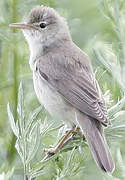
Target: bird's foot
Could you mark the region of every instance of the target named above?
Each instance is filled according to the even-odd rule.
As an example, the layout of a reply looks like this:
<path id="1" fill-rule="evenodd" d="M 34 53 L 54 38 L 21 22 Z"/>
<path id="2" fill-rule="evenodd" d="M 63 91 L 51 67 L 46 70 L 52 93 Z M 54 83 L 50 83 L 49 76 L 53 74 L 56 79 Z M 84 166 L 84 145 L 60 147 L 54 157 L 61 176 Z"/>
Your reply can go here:
<path id="1" fill-rule="evenodd" d="M 44 149 L 44 151 L 46 154 L 42 161 L 46 161 L 50 159 L 50 158 L 56 154 L 56 148 L 52 147 L 54 148 L 50 147 L 52 148 Z"/>
<path id="2" fill-rule="evenodd" d="M 67 131 L 65 136 L 61 139 L 60 143 L 55 147 L 52 147 L 48 149 L 45 149 L 44 151 L 46 154 L 44 158 L 43 157 L 43 161 L 47 161 L 48 160 L 53 156 L 59 151 L 61 150 L 64 145 L 69 139 L 72 135 L 73 130 L 68 130 L 70 131 Z"/>
<path id="3" fill-rule="evenodd" d="M 60 143 L 55 147 L 52 147 L 52 146 L 49 148 L 44 150 L 44 151 L 46 154 L 44 158 L 43 157 L 43 161 L 47 161 L 48 160 L 52 157 L 64 147 L 72 138 L 74 136 L 79 133 L 80 133 L 80 128 L 76 127 L 74 130 L 70 130 L 66 131 L 66 132 L 65 136 L 61 139 Z"/>

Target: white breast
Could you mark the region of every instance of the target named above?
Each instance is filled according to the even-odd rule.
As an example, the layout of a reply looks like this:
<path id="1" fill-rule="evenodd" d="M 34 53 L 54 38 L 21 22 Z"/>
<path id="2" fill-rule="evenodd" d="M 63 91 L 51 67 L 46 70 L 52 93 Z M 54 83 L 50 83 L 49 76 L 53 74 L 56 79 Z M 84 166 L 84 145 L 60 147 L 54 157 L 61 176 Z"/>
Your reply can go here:
<path id="1" fill-rule="evenodd" d="M 67 125 L 73 126 L 74 122 L 76 125 L 75 120 L 75 113 L 74 109 L 69 103 L 65 102 L 65 101 L 61 95 L 55 90 L 55 88 L 50 87 L 45 81 L 45 80 L 40 77 L 37 72 L 34 72 L 33 75 L 34 88 L 38 99 L 40 102 L 51 115 L 60 119 L 66 122 Z"/>

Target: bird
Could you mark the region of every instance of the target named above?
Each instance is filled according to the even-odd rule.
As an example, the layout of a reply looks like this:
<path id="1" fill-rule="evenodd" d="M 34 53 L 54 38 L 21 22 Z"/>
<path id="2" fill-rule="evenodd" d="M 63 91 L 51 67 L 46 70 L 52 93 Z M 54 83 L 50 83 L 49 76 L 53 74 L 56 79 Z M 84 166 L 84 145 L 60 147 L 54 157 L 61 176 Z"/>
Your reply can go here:
<path id="1" fill-rule="evenodd" d="M 68 27 L 66 19 L 63 17 L 53 8 L 41 5 L 38 5 L 31 10 L 26 20 L 26 22 L 22 23 L 13 23 L 9 26 L 13 28 L 18 28 L 22 29 L 25 38 L 29 46 L 30 54 L 29 64 L 33 74 L 33 82 L 36 95 L 39 101 L 52 116 L 62 119 L 67 126 L 70 130 L 67 135 L 68 138 L 74 127 L 79 127 L 80 130 L 85 137 L 94 159 L 97 165 L 105 172 L 111 173 L 115 170 L 115 165 L 104 135 L 104 127 L 107 127 L 110 123 L 108 119 L 107 110 L 103 96 L 101 90 L 97 81 L 92 67 L 91 62 L 87 54 L 82 51 L 73 41 Z M 63 141 L 67 138 L 65 137 Z"/>

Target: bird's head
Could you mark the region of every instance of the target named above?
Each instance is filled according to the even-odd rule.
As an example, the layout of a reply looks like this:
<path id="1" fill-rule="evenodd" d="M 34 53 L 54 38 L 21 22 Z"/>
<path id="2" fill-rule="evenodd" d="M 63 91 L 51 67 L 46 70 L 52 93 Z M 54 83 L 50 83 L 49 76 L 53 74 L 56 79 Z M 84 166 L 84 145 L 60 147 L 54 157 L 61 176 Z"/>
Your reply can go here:
<path id="1" fill-rule="evenodd" d="M 29 45 L 29 46 L 34 46 L 34 44 L 41 44 L 44 46 L 48 46 L 54 42 L 55 41 L 65 39 L 71 38 L 70 37 L 68 29 L 67 24 L 64 18 L 62 17 L 52 8 L 44 6 L 37 6 L 31 10 L 25 23 L 14 23 L 10 24 L 10 27 L 14 28 L 18 28 L 22 29 L 25 37 Z M 30 47 L 32 48 L 34 47 Z"/>

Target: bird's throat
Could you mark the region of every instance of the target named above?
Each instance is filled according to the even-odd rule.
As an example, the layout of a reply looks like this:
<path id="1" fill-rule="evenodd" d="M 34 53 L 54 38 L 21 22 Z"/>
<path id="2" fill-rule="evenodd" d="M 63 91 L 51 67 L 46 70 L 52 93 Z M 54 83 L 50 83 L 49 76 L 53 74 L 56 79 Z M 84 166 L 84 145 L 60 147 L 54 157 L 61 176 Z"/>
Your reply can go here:
<path id="1" fill-rule="evenodd" d="M 32 44 L 29 45 L 30 53 L 30 58 L 29 60 L 30 68 L 34 71 L 36 67 L 35 63 L 36 65 L 36 62 L 39 58 L 40 57 L 43 55 L 43 48 L 42 43 L 34 43 L 34 45 L 32 41 Z"/>

